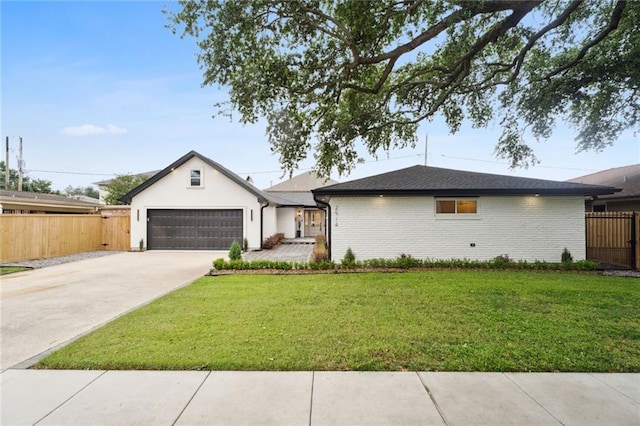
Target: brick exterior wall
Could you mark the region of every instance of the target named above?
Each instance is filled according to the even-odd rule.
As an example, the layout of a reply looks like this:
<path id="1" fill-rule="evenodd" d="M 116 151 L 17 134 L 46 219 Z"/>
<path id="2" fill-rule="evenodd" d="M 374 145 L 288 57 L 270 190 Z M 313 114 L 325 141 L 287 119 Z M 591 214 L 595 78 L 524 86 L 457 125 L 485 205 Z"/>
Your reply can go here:
<path id="1" fill-rule="evenodd" d="M 585 235 L 584 198 L 580 196 L 537 197 L 532 196 L 478 197 L 478 215 L 458 215 L 454 217 L 435 214 L 435 197 L 332 197 L 331 202 L 331 240 L 332 259 L 339 261 L 344 255 L 348 247 L 352 248 L 357 260 L 376 258 L 394 258 L 403 253 L 418 258 L 444 259 L 461 258 L 489 260 L 503 253 L 516 260 L 559 262 L 562 250 L 567 247 L 575 260 L 585 259 Z"/>

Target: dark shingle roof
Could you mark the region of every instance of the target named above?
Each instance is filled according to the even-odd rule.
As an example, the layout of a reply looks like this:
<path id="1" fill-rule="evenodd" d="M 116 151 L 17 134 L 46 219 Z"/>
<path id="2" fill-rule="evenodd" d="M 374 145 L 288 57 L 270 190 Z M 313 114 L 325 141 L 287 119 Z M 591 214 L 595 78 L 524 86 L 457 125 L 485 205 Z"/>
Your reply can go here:
<path id="1" fill-rule="evenodd" d="M 578 177 L 568 180 L 568 182 L 582 183 L 596 185 L 614 186 L 622 189 L 621 191 L 613 195 L 606 196 L 601 198 L 615 198 L 636 197 L 640 196 L 640 164 L 626 166 L 608 169 L 587 175 Z"/>
<path id="2" fill-rule="evenodd" d="M 596 195 L 613 193 L 617 190 L 612 187 L 598 186 L 573 183 L 463 171 L 417 165 L 408 168 L 328 186 L 312 190 L 315 195 L 426 195 L 455 196 L 502 195 L 520 195 L 529 194 L 552 195 Z"/>
<path id="3" fill-rule="evenodd" d="M 316 203 L 311 192 L 307 191 L 308 192 L 268 192 L 267 194 L 270 200 L 271 201 L 279 206 L 284 207 L 315 207 Z"/>

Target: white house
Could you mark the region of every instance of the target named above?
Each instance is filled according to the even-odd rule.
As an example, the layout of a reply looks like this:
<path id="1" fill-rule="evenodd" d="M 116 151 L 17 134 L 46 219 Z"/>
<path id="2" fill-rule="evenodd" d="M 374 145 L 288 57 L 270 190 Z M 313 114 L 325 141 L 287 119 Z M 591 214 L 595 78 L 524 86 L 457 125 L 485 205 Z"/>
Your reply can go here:
<path id="1" fill-rule="evenodd" d="M 325 218 L 323 210 L 316 205 L 310 190 L 324 182 L 307 173 L 262 191 L 246 180 L 212 160 L 196 152 L 191 151 L 122 197 L 123 202 L 131 205 L 131 247 L 136 250 L 142 241 L 142 247 L 153 250 L 228 250 L 234 240 L 242 244 L 246 238 L 249 249 L 259 249 L 264 239 L 276 233 L 283 233 L 286 238 L 314 236 L 325 231 Z"/>
<path id="2" fill-rule="evenodd" d="M 357 260 L 377 258 L 393 258 L 405 254 L 418 258 L 442 259 L 461 258 L 489 260 L 503 253 L 516 260 L 559 262 L 564 247 L 568 249 L 576 260 L 585 258 L 585 234 L 584 197 L 613 193 L 617 189 L 609 187 L 478 173 L 423 166 L 414 166 L 408 168 L 365 178 L 323 187 L 313 190 L 314 197 L 328 207 L 329 223 L 327 231 L 331 258 L 340 260 L 350 246 Z"/>
<path id="3" fill-rule="evenodd" d="M 140 243 L 148 249 L 197 250 L 227 250 L 234 240 L 241 244 L 246 237 L 249 248 L 259 248 L 264 238 L 276 233 L 276 203 L 271 202 L 265 193 L 219 164 L 195 152 L 191 151 L 125 195 L 121 200 L 131 205 L 131 244 L 133 249 L 138 248 Z"/>

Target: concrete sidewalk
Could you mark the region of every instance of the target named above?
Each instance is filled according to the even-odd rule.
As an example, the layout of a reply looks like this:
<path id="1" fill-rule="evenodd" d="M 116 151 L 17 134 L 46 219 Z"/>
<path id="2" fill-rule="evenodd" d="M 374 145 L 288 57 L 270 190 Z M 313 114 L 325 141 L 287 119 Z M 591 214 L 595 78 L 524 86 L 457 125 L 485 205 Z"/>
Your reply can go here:
<path id="1" fill-rule="evenodd" d="M 414 425 L 640 425 L 640 374 L 537 373 L 347 372 L 105 371 L 10 370 L 0 374 L 1 425 L 175 425 Z"/>

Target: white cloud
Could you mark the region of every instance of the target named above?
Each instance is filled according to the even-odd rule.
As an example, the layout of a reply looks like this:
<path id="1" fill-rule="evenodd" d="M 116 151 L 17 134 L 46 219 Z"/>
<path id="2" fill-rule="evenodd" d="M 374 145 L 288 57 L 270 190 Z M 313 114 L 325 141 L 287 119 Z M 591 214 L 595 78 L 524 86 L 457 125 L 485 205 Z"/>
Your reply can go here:
<path id="1" fill-rule="evenodd" d="M 124 134 L 128 132 L 128 130 L 117 126 L 112 124 L 109 124 L 105 127 L 98 126 L 93 124 L 84 124 L 86 125 L 66 127 L 62 130 L 62 134 L 69 136 L 81 136 L 110 135 L 115 135 Z"/>

